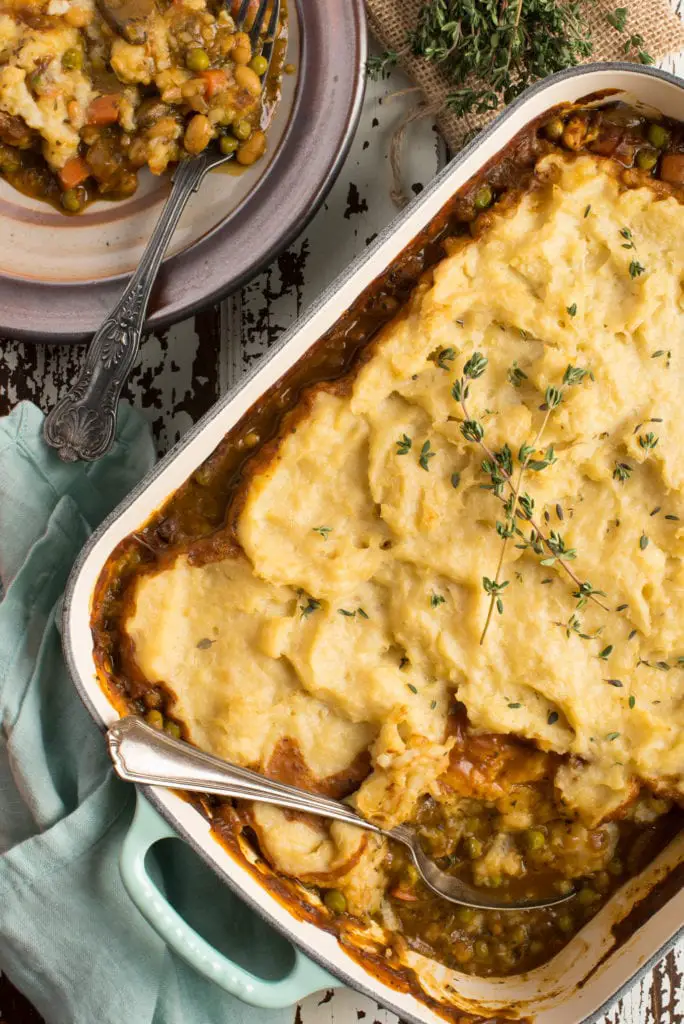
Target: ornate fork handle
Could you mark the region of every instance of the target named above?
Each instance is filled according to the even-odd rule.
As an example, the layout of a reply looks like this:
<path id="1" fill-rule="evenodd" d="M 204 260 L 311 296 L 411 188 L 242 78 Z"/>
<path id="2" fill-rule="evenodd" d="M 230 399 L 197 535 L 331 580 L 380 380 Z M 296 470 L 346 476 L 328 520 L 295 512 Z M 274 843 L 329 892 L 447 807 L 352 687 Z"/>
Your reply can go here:
<path id="1" fill-rule="evenodd" d="M 46 417 L 43 430 L 45 441 L 56 450 L 63 461 L 96 460 L 108 451 L 114 441 L 117 408 L 122 388 L 136 359 L 150 294 L 164 255 L 187 201 L 200 184 L 206 172 L 218 163 L 215 156 L 205 153 L 196 158 L 182 162 L 175 172 L 172 188 L 137 268 L 116 305 L 93 337 L 82 369 L 73 387 L 57 404 Z"/>

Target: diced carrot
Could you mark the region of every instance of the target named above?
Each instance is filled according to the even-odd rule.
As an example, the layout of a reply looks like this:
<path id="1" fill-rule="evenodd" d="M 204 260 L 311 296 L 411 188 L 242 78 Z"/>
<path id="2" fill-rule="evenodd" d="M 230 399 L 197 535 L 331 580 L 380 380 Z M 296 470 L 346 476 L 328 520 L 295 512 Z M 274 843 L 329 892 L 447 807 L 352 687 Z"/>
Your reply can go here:
<path id="1" fill-rule="evenodd" d="M 677 154 L 670 154 L 663 156 L 661 162 L 660 177 L 662 180 L 675 185 L 684 185 L 684 154 L 679 153 Z"/>
<path id="2" fill-rule="evenodd" d="M 120 94 L 107 94 L 98 97 L 91 102 L 88 108 L 86 116 L 86 123 L 101 126 L 115 123 L 118 119 L 120 98 Z"/>
<path id="3" fill-rule="evenodd" d="M 65 165 L 58 172 L 60 183 L 64 191 L 71 189 L 79 185 L 89 177 L 91 173 L 89 166 L 82 157 L 76 156 L 67 161 Z"/>
<path id="4" fill-rule="evenodd" d="M 225 72 L 221 70 L 211 69 L 199 73 L 199 76 L 203 81 L 205 85 L 205 94 L 207 98 L 211 98 L 216 94 L 224 89 L 227 83 L 227 77 Z"/>
<path id="5" fill-rule="evenodd" d="M 413 891 L 400 888 L 399 886 L 390 891 L 390 896 L 405 902 L 418 902 L 418 896 Z"/>

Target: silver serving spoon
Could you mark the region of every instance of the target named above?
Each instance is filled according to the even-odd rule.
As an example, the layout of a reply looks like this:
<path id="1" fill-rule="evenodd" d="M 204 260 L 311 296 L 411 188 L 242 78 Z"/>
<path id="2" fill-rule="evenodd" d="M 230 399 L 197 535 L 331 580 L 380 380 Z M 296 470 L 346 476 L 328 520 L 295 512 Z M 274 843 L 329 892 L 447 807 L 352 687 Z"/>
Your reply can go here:
<path id="1" fill-rule="evenodd" d="M 198 156 L 181 162 L 173 174 L 171 191 L 135 271 L 117 303 L 93 337 L 84 364 L 76 381 L 69 391 L 47 415 L 43 428 L 44 439 L 65 462 L 97 460 L 106 453 L 114 442 L 118 403 L 124 385 L 136 360 L 151 291 L 165 253 L 185 206 L 208 172 L 232 159 L 232 154 L 224 157 L 217 148 L 209 147 Z M 270 63 L 261 77 L 267 80 L 280 16 L 280 0 L 273 0 L 268 17 L 269 0 L 261 0 L 248 33 L 253 47 L 264 37 L 262 54 Z M 243 0 L 235 20 L 238 30 L 245 32 L 252 0 Z"/>
<path id="2" fill-rule="evenodd" d="M 401 843 L 409 849 L 416 867 L 427 886 L 439 895 L 452 902 L 477 909 L 516 910 L 549 907 L 563 902 L 575 895 L 575 891 L 543 899 L 503 902 L 440 870 L 422 849 L 417 835 L 405 824 L 386 830 L 363 818 L 349 805 L 269 779 L 253 771 L 229 763 L 155 729 L 137 717 L 125 717 L 108 729 L 107 740 L 115 771 L 123 780 L 187 791 L 208 793 L 263 802 L 344 822 L 381 835 Z"/>

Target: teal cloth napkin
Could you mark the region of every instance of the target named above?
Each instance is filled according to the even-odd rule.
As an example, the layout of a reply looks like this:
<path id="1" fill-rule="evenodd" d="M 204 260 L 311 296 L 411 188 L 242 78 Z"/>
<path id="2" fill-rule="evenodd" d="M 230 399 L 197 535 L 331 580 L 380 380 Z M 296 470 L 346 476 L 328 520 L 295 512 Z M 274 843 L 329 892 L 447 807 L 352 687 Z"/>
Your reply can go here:
<path id="1" fill-rule="evenodd" d="M 204 979 L 171 953 L 139 914 L 123 888 L 118 867 L 119 850 L 133 815 L 134 790 L 113 775 L 101 735 L 80 702 L 63 662 L 58 626 L 60 599 L 73 561 L 92 530 L 155 462 L 151 435 L 141 416 L 125 404 L 121 409 L 117 442 L 109 455 L 94 464 L 64 464 L 41 441 L 42 414 L 25 402 L 0 422 L 0 873 L 0 968 L 51 1024 L 278 1024 L 292 1020 L 292 1011 L 266 1011 L 250 1008 Z M 172 903 L 211 939 L 239 936 L 241 965 L 262 964 L 264 975 L 282 954 L 282 941 L 220 882 L 180 840 L 159 844 L 156 872 Z"/>

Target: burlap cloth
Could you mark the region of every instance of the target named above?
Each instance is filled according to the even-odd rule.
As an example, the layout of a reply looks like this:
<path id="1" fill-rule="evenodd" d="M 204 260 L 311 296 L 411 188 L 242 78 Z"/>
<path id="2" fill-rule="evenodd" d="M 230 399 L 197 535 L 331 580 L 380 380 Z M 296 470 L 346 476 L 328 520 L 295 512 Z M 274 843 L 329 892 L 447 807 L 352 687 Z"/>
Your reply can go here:
<path id="1" fill-rule="evenodd" d="M 452 151 L 458 149 L 464 138 L 474 129 L 480 128 L 495 115 L 496 111 L 458 118 L 445 107 L 444 100 L 449 91 L 449 84 L 436 65 L 407 52 L 406 40 L 409 30 L 414 28 L 423 0 L 365 0 L 372 32 L 384 47 L 401 53 L 401 64 L 423 93 L 425 106 L 414 113 L 431 113 Z M 678 15 L 673 12 L 667 0 L 611 0 L 587 0 L 584 4 L 585 20 L 591 30 L 593 53 L 587 62 L 630 59 L 624 56 L 624 44 L 628 34 L 637 33 L 644 37 L 644 49 L 657 61 L 667 55 L 684 49 L 684 25 Z M 628 33 L 619 33 L 608 24 L 605 16 L 618 6 L 627 6 L 629 11 L 627 25 Z"/>

